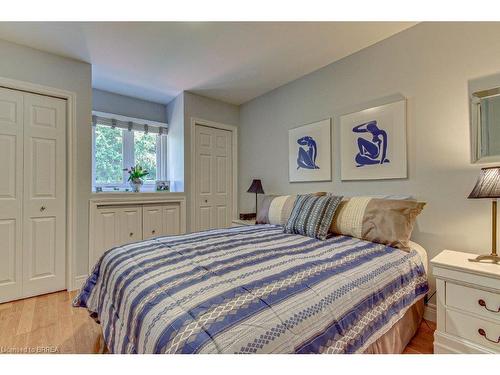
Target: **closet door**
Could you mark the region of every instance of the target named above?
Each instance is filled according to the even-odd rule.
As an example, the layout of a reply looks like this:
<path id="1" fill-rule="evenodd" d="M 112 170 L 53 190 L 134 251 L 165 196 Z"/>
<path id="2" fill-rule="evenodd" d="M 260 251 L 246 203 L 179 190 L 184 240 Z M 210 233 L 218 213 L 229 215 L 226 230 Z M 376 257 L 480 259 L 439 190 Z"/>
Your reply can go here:
<path id="1" fill-rule="evenodd" d="M 232 204 L 232 132 L 199 125 L 195 125 L 196 159 L 195 164 L 196 178 L 195 187 L 196 191 L 195 212 L 194 222 L 196 231 L 216 228 L 223 228 L 231 226 Z"/>
<path id="2" fill-rule="evenodd" d="M 23 249 L 23 293 L 25 297 L 65 289 L 66 193 L 66 100 L 32 94 L 24 94 L 24 165 L 23 236 L 24 242 Z"/>
<path id="3" fill-rule="evenodd" d="M 17 91 L 0 88 L 0 213 L 0 303 L 22 297 L 22 201 L 23 189 L 22 185 L 23 157 L 23 94 Z"/>

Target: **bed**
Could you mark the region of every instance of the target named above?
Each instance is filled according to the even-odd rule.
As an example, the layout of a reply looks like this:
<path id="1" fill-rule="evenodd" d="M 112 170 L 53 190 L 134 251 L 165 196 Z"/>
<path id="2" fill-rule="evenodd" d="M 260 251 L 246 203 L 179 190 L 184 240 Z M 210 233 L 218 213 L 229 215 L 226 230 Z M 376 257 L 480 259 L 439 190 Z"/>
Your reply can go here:
<path id="1" fill-rule="evenodd" d="M 74 302 L 74 306 L 87 308 L 92 317 L 101 324 L 105 345 L 113 353 L 371 353 L 401 352 L 415 332 L 423 313 L 423 297 L 428 291 L 425 254 L 422 249 L 405 251 L 347 236 L 332 236 L 323 241 L 299 235 L 283 233 L 282 227 L 274 225 L 255 225 L 207 231 L 178 236 L 162 237 L 117 247 L 106 252 L 98 262 Z"/>

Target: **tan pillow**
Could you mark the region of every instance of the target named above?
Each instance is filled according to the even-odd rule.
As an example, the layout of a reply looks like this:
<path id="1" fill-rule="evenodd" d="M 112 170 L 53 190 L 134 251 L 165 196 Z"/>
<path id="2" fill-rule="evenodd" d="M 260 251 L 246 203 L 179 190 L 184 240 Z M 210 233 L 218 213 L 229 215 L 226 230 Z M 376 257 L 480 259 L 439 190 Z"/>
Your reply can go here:
<path id="1" fill-rule="evenodd" d="M 273 200 L 278 196 L 275 195 L 265 195 L 262 200 L 257 214 L 256 220 L 256 224 L 268 224 L 269 222 L 269 217 L 268 217 L 270 205 Z"/>
<path id="2" fill-rule="evenodd" d="M 425 203 L 410 200 L 381 199 L 369 197 L 354 197 L 342 202 L 338 208 L 333 219 L 330 229 L 334 234 L 346 235 L 374 242 L 383 244 L 405 250 L 409 250 L 409 242 L 417 215 L 422 211 Z"/>

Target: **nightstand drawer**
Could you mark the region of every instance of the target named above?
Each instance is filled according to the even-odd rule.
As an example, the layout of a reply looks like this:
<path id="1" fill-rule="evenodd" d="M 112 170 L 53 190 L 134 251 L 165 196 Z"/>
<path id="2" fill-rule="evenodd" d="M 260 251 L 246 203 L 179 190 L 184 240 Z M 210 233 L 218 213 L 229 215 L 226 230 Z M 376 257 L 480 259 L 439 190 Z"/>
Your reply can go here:
<path id="1" fill-rule="evenodd" d="M 446 305 L 452 307 L 479 315 L 486 318 L 498 320 L 500 325 L 500 294 L 493 293 L 456 284 L 447 281 L 446 286 Z"/>
<path id="2" fill-rule="evenodd" d="M 484 347 L 487 347 L 500 353 L 500 343 L 496 342 L 500 339 L 500 324 L 490 321 L 470 316 L 450 309 L 446 311 L 446 332 L 452 335 L 468 340 Z"/>

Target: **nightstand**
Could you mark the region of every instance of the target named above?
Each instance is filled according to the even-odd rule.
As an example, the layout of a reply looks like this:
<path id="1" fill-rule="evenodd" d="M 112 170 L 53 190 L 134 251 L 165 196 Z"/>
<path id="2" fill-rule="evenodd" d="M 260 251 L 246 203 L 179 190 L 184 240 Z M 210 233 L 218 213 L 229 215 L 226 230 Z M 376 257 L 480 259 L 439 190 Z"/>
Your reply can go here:
<path id="1" fill-rule="evenodd" d="M 253 220 L 241 220 L 235 219 L 233 220 L 232 221 L 232 227 L 245 226 L 251 225 L 255 225 L 255 219 Z"/>
<path id="2" fill-rule="evenodd" d="M 500 353 L 500 265 L 484 263 L 469 262 L 468 258 L 474 258 L 475 254 L 465 253 L 445 250 L 431 260 L 433 274 L 436 278 L 437 298 L 437 328 L 434 335 L 434 353 Z"/>

